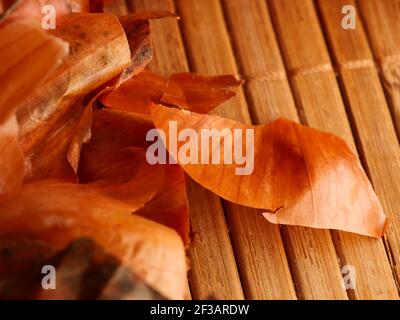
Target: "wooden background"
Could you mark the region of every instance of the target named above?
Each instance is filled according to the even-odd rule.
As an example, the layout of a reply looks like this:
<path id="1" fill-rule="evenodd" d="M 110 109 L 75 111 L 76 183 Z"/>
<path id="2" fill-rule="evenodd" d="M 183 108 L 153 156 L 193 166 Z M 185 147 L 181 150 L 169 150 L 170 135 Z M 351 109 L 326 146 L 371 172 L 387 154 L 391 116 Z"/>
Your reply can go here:
<path id="1" fill-rule="evenodd" d="M 210 74 L 235 74 L 246 81 L 244 86 L 237 91 L 237 97 L 220 107 L 215 113 L 245 122 L 267 123 L 281 116 L 342 136 L 358 155 L 381 201 L 387 215 L 391 216 L 391 224 L 384 238 L 378 240 L 343 232 L 287 226 L 278 226 L 268 223 L 257 210 L 236 205 L 223 200 L 193 182 L 189 183 L 191 211 L 192 243 L 189 252 L 190 265 L 189 280 L 192 299 L 399 299 L 400 267 L 400 161 L 398 140 L 400 127 L 400 0 L 318 0 L 117 0 L 108 9 L 120 14 L 162 9 L 175 12 L 182 18 L 178 21 L 170 18 L 152 22 L 155 57 L 149 69 L 165 75 L 175 72 L 188 71 Z M 343 5 L 355 5 L 357 13 L 356 30 L 344 30 L 341 26 Z M 346 290 L 343 284 L 343 266 L 352 265 L 356 272 L 356 288 Z"/>

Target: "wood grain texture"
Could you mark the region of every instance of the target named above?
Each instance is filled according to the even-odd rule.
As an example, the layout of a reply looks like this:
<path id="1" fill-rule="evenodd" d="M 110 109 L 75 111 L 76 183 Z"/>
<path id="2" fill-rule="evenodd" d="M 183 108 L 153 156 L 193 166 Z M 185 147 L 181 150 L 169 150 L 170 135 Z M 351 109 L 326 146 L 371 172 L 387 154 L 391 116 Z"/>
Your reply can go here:
<path id="1" fill-rule="evenodd" d="M 111 13 L 117 15 L 125 15 L 129 13 L 128 8 L 125 0 L 103 0 L 103 11 L 109 13 Z"/>
<path id="2" fill-rule="evenodd" d="M 400 2 L 392 0 L 374 0 L 370 1 L 366 0 L 358 1 L 359 11 L 364 19 L 365 28 L 369 36 L 369 41 L 376 61 L 381 70 L 381 75 L 384 87 L 386 91 L 390 108 L 397 132 L 398 138 L 400 138 L 400 31 Z"/>
<path id="3" fill-rule="evenodd" d="M 287 78 L 286 72 L 277 43 L 276 39 L 269 16 L 269 12 L 265 1 L 261 0 L 253 0 L 249 1 L 243 0 L 222 0 L 227 24 L 233 46 L 234 52 L 237 59 L 241 75 L 245 81 L 245 90 L 251 117 L 254 123 L 266 123 L 271 122 L 280 117 L 284 117 L 295 121 L 298 120 L 298 115 Z"/>
<path id="4" fill-rule="evenodd" d="M 357 134 L 360 149 L 375 189 L 381 201 L 385 212 L 391 219 L 387 232 L 384 239 L 395 276 L 400 280 L 400 227 L 399 223 L 400 205 L 400 186 L 398 182 L 400 178 L 400 150 L 392 120 L 390 116 L 383 91 L 377 71 L 373 64 L 367 64 L 363 61 L 374 61 L 372 56 L 361 20 L 359 18 L 356 29 L 346 30 L 338 26 L 342 16 L 340 12 L 343 5 L 348 4 L 355 6 L 354 1 L 335 0 L 327 2 L 319 1 L 319 6 L 333 54 L 340 73 L 345 95 L 348 101 L 349 112 Z M 389 282 L 386 289 L 389 290 Z M 376 265 L 380 264 L 375 260 Z M 389 280 L 389 273 L 386 278 Z"/>
<path id="5" fill-rule="evenodd" d="M 237 261 L 246 298 L 251 299 L 294 299 L 296 296 L 285 253 L 278 228 L 270 224 L 263 218 L 258 210 L 248 208 L 224 202 L 225 210 Z M 193 71 L 202 73 L 215 74 L 227 73 L 238 74 L 220 5 L 218 1 L 179 1 L 178 6 L 189 56 Z M 218 113 L 222 115 L 248 123 L 250 119 L 245 98 L 242 89 L 237 89 L 237 97 L 220 107 Z"/>
<path id="6" fill-rule="evenodd" d="M 190 265 L 189 277 L 193 299 L 206 299 L 211 297 L 217 299 L 243 299 L 244 297 L 226 222 L 220 198 L 201 187 L 190 179 L 188 179 L 188 191 L 190 210 L 192 240 L 189 251 Z M 174 72 L 189 72 L 185 51 L 177 21 L 173 19 L 165 19 L 157 21 L 151 21 L 154 50 L 154 58 L 150 65 L 150 69 L 166 76 Z M 136 11 L 161 10 L 176 11 L 173 2 L 169 0 L 129 0 L 130 9 Z"/>
<path id="7" fill-rule="evenodd" d="M 336 134 L 343 138 L 356 153 L 356 150 L 341 95 L 330 60 L 329 54 L 318 22 L 318 18 L 312 1 L 302 1 L 296 0 L 290 2 L 278 0 L 270 2 L 283 53 L 293 88 L 295 96 L 303 121 L 313 127 Z M 376 240 L 344 232 L 332 231 L 332 236 L 336 250 L 342 266 L 350 265 L 354 267 L 357 275 L 356 288 L 347 290 L 351 299 L 380 299 L 398 298 L 396 287 L 392 277 L 384 246 L 381 240 Z"/>

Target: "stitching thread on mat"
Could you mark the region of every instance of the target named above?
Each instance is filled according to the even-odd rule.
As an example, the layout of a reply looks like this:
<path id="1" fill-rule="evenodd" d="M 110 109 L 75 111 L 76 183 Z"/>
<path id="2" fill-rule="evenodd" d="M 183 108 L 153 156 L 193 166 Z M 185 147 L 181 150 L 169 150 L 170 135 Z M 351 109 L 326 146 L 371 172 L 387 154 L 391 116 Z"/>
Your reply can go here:
<path id="1" fill-rule="evenodd" d="M 383 67 L 387 67 L 389 65 L 396 64 L 400 64 L 400 54 L 393 54 L 395 55 L 390 55 L 377 59 L 377 63 L 383 68 Z"/>
<path id="2" fill-rule="evenodd" d="M 395 55 L 391 55 L 378 59 L 375 61 L 372 59 L 365 59 L 353 60 L 345 62 L 338 64 L 338 69 L 343 70 L 352 70 L 368 68 L 376 68 L 379 70 L 389 65 L 396 64 L 400 64 L 400 53 Z M 335 71 L 331 63 L 326 63 L 309 67 L 297 68 L 287 71 L 290 77 L 320 73 L 325 72 Z M 278 71 L 264 72 L 260 73 L 247 77 L 247 82 L 258 81 L 268 81 L 287 80 L 287 76 L 285 71 L 281 70 L 282 71 Z"/>
<path id="3" fill-rule="evenodd" d="M 312 74 L 318 73 L 325 72 L 333 71 L 333 68 L 331 64 L 330 63 L 326 63 L 322 64 L 313 66 L 300 68 L 296 68 L 288 71 L 291 77 L 296 77 L 296 76 Z"/>
<path id="4" fill-rule="evenodd" d="M 343 70 L 351 70 L 367 68 L 375 68 L 376 66 L 375 62 L 371 59 L 362 59 L 358 60 L 354 60 L 345 62 L 339 64 L 339 68 Z"/>
<path id="5" fill-rule="evenodd" d="M 282 70 L 280 71 L 275 71 L 259 73 L 251 76 L 247 77 L 247 82 L 256 81 L 272 81 L 283 80 L 287 80 L 286 72 Z"/>

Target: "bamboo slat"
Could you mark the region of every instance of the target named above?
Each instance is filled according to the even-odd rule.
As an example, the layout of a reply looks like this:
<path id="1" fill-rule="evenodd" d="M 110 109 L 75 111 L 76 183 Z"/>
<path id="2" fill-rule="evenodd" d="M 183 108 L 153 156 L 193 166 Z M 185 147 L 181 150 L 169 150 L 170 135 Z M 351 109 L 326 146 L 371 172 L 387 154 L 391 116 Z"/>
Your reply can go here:
<path id="1" fill-rule="evenodd" d="M 343 5 L 348 4 L 355 6 L 354 1 L 335 0 L 329 2 L 319 1 L 320 9 L 335 59 L 339 69 L 349 109 L 359 140 L 359 145 L 375 189 L 381 201 L 386 214 L 392 219 L 385 237 L 385 242 L 397 281 L 400 281 L 400 226 L 399 222 L 400 206 L 399 196 L 400 192 L 400 150 L 392 120 L 389 113 L 377 70 L 373 63 L 373 58 L 362 24 L 359 18 L 356 29 L 346 30 L 338 26 L 342 18 L 341 9 Z"/>
<path id="2" fill-rule="evenodd" d="M 297 103 L 303 121 L 313 127 L 336 134 L 345 139 L 351 148 L 356 151 L 347 117 L 330 59 L 318 21 L 313 2 L 296 0 L 290 2 L 277 0 L 270 2 L 275 24 Z M 381 241 L 342 232 L 332 231 L 332 236 L 341 266 L 350 265 L 355 268 L 357 277 L 356 288 L 347 290 L 350 298 L 357 299 L 398 298 L 397 291 L 390 269 L 384 246 Z"/>
<path id="3" fill-rule="evenodd" d="M 225 209 L 237 260 L 246 297 L 250 299 L 292 299 L 296 297 L 283 245 L 280 239 L 279 229 L 263 219 L 259 211 L 225 202 Z M 182 24 L 192 68 L 196 72 L 213 74 L 230 73 L 237 74 L 234 60 L 220 7 L 218 1 L 178 1 L 179 12 L 182 17 Z M 219 109 L 219 113 L 231 118 L 249 122 L 249 116 L 243 92 L 240 88 L 237 92 L 238 98 L 229 102 Z"/>
<path id="4" fill-rule="evenodd" d="M 214 0 L 190 1 L 178 1 L 179 12 L 182 17 L 182 25 L 191 64 L 194 71 L 213 74 L 224 73 L 231 73 L 235 74 L 238 72 L 227 32 L 221 7 L 219 2 Z M 304 276 L 304 286 L 306 294 L 301 293 L 300 297 L 311 298 L 337 298 L 346 299 L 347 295 L 341 285 L 341 277 L 335 252 L 331 241 L 324 245 L 324 240 L 329 240 L 329 232 L 318 230 L 308 230 L 304 228 L 285 228 L 281 230 L 287 230 L 286 240 L 291 249 L 290 262 L 295 266 L 302 263 L 310 268 L 291 270 L 294 274 Z M 244 122 L 249 122 L 247 106 L 243 93 L 239 91 L 236 100 L 232 101 L 219 110 L 219 114 Z M 250 215 L 232 213 L 238 206 L 227 206 L 228 221 L 235 221 L 239 218 L 248 219 Z M 240 237 L 240 235 L 232 231 L 231 238 Z M 271 234 L 262 234 L 260 238 L 271 236 Z M 240 238 L 233 243 L 241 243 Z M 280 274 L 276 272 L 275 277 Z M 306 270 L 311 270 L 307 274 Z"/>
<path id="5" fill-rule="evenodd" d="M 128 13 L 128 8 L 125 0 L 103 0 L 103 8 L 104 12 L 113 13 L 111 14 L 120 15 L 124 15 Z"/>
<path id="6" fill-rule="evenodd" d="M 233 46 L 241 74 L 245 81 L 245 89 L 252 120 L 256 123 L 264 123 L 271 122 L 279 117 L 285 117 L 294 121 L 298 120 L 298 115 L 287 78 L 286 73 L 269 16 L 268 8 L 265 1 L 261 0 L 253 0 L 249 1 L 243 0 L 223 0 L 222 2 Z"/>
<path id="7" fill-rule="evenodd" d="M 365 26 L 368 32 L 371 48 L 382 73 L 383 82 L 388 98 L 398 137 L 400 139 L 400 31 L 400 6 L 398 2 L 391 0 L 364 0 L 358 2 L 359 7 L 359 11 L 364 18 Z"/>
<path id="8" fill-rule="evenodd" d="M 194 182 L 189 179 L 188 193 L 190 205 L 191 228 L 193 236 L 189 251 L 191 268 L 189 272 L 191 291 L 194 299 L 204 299 L 212 297 L 218 299 L 240 299 L 244 297 L 238 272 L 220 199 Z M 179 28 L 176 20 L 170 19 L 164 19 L 159 21 L 152 21 L 152 28 L 154 51 L 154 58 L 149 68 L 166 76 L 174 72 L 184 72 L 189 70 Z M 174 5 L 171 0 L 129 0 L 130 7 L 136 11 L 161 10 L 175 11 Z"/>

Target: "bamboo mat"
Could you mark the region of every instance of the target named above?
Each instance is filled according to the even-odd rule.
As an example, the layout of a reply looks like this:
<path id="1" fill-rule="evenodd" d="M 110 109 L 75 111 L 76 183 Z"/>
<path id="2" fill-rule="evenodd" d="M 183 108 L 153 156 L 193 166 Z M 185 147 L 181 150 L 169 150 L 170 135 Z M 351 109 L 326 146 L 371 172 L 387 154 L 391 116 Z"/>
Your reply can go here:
<path id="1" fill-rule="evenodd" d="M 400 160 L 398 137 L 400 125 L 400 2 L 396 0 L 317 0 L 121 0 L 109 8 L 117 13 L 138 12 L 149 10 L 166 10 L 178 13 L 180 20 L 168 19 L 152 22 L 155 58 L 148 68 L 164 75 L 176 72 L 189 71 L 207 74 L 234 74 L 247 81 L 243 87 L 237 90 L 237 97 L 219 107 L 216 113 L 239 121 L 258 124 L 269 122 L 282 116 L 341 136 L 358 155 L 381 201 L 387 215 L 391 216 L 391 224 L 384 239 L 377 240 L 348 233 L 299 227 L 273 225 L 264 220 L 259 211 L 236 205 L 223 200 L 191 181 L 188 187 L 191 212 L 192 243 L 188 253 L 190 262 L 189 281 L 192 299 L 399 299 L 400 267 Z M 356 30 L 341 29 L 341 8 L 349 3 L 357 9 Z M 356 271 L 356 288 L 346 290 L 342 280 L 349 265 Z"/>

